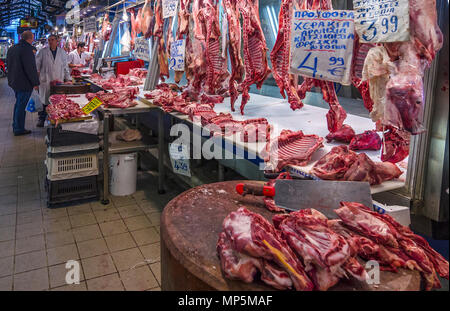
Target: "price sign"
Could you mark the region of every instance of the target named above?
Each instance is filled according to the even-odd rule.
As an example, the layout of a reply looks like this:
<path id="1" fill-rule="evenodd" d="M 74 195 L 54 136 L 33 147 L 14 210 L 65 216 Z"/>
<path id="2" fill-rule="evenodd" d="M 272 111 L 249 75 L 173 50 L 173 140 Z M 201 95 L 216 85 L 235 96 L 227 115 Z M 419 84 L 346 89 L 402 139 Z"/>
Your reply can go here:
<path id="1" fill-rule="evenodd" d="M 91 32 L 95 32 L 97 31 L 96 22 L 96 18 L 94 17 L 91 17 L 84 19 L 84 32 L 86 33 Z"/>
<path id="2" fill-rule="evenodd" d="M 150 43 L 148 39 L 144 39 L 143 37 L 138 37 L 140 38 L 135 38 L 135 40 L 134 55 L 139 59 L 141 59 L 148 62 L 150 61 Z"/>
<path id="3" fill-rule="evenodd" d="M 338 82 L 345 85 L 351 84 L 350 75 L 354 36 L 354 12 L 347 10 L 334 10 L 332 11 L 294 11 L 292 20 L 291 53 L 290 72 L 293 74 L 301 75 L 317 79 Z"/>
<path id="4" fill-rule="evenodd" d="M 172 43 L 171 45 L 170 52 L 169 69 L 171 70 L 180 71 L 184 71 L 185 67 L 185 47 L 186 43 L 185 39 L 180 39 L 182 40 L 177 40 Z"/>
<path id="5" fill-rule="evenodd" d="M 187 145 L 171 143 L 169 146 L 169 153 L 174 173 L 175 173 L 189 177 L 191 177 L 190 167 L 189 162 L 189 151 Z"/>
<path id="6" fill-rule="evenodd" d="M 88 115 L 93 111 L 103 104 L 98 97 L 94 97 L 89 103 L 84 106 L 83 106 L 81 110 L 87 115 Z"/>
<path id="7" fill-rule="evenodd" d="M 175 16 L 176 14 L 177 9 L 178 5 L 178 0 L 162 0 L 163 18 L 167 18 Z"/>
<path id="8" fill-rule="evenodd" d="M 360 42 L 366 43 L 387 42 L 408 41 L 410 37 L 409 32 L 409 0 L 353 0 L 355 15 L 355 28 L 360 38 Z"/>

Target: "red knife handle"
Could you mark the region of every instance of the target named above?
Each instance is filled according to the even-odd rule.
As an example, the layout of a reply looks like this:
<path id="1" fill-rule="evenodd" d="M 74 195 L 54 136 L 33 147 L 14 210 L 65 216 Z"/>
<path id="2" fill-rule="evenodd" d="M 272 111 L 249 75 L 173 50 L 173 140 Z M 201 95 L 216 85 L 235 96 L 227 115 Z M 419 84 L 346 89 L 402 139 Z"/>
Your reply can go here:
<path id="1" fill-rule="evenodd" d="M 236 185 L 236 190 L 239 194 L 244 195 L 249 194 L 257 196 L 261 196 L 274 197 L 275 195 L 275 189 L 273 186 L 269 186 L 261 184 L 240 183 Z"/>

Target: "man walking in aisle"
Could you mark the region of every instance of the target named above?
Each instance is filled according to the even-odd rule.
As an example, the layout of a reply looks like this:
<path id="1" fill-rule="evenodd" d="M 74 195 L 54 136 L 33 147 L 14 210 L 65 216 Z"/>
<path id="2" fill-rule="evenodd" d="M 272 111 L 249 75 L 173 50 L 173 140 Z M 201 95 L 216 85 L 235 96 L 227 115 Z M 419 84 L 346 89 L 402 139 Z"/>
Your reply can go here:
<path id="1" fill-rule="evenodd" d="M 39 93 L 42 104 L 43 103 L 44 107 L 43 111 L 39 112 L 39 121 L 36 127 L 43 127 L 47 114 L 45 109 L 48 104 L 48 100 L 50 95 L 50 85 L 52 81 L 68 81 L 70 78 L 67 53 L 62 49 L 58 47 L 58 40 L 57 36 L 52 34 L 48 38 L 48 47 L 40 49 L 36 56 L 36 62 L 40 80 Z"/>
<path id="2" fill-rule="evenodd" d="M 34 39 L 34 34 L 30 31 L 26 31 L 22 33 L 19 43 L 10 48 L 7 53 L 8 79 L 8 85 L 14 90 L 16 100 L 14 108 L 13 121 L 13 131 L 15 136 L 25 135 L 31 133 L 31 131 L 25 129 L 26 107 L 32 92 L 33 88 L 37 90 L 39 85 L 39 80 L 32 43 Z"/>

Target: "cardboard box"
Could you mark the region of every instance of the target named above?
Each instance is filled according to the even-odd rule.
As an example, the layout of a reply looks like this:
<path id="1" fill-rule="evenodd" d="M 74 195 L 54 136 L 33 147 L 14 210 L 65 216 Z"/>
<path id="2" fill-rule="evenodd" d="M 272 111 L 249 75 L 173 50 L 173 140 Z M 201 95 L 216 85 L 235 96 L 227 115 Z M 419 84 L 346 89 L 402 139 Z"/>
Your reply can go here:
<path id="1" fill-rule="evenodd" d="M 410 208 L 405 206 L 400 206 L 396 205 L 390 206 L 374 201 L 373 202 L 373 210 L 381 214 L 387 214 L 394 218 L 395 220 L 404 226 L 410 227 L 409 226 L 411 223 L 410 212 Z"/>

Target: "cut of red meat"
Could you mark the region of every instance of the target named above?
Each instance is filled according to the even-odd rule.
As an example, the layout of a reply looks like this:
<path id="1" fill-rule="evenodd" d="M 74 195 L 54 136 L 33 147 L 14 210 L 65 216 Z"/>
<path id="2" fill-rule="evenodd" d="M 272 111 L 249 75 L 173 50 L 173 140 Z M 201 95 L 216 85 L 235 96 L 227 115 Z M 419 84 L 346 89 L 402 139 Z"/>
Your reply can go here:
<path id="1" fill-rule="evenodd" d="M 100 91 L 96 93 L 88 93 L 85 95 L 88 100 L 92 100 L 92 98 L 97 97 L 103 104 L 105 108 L 121 108 L 123 109 L 135 106 L 138 104 L 134 101 L 139 91 L 139 88 L 135 87 L 136 88 L 117 88 L 112 92 L 108 92 Z"/>
<path id="2" fill-rule="evenodd" d="M 420 271 L 424 277 L 426 284 L 426 289 L 440 288 L 440 282 L 436 274 L 436 270 L 442 277 L 448 278 L 449 263 L 442 256 L 432 249 L 426 241 L 421 237 L 415 234 L 408 228 L 401 225 L 397 222 L 389 215 L 376 213 L 360 203 L 352 202 L 341 202 L 341 207 L 335 211 L 346 226 L 364 236 L 386 247 L 388 251 L 402 258 L 406 263 L 407 267 Z"/>
<path id="3" fill-rule="evenodd" d="M 344 176 L 347 171 L 357 159 L 357 154 L 349 149 L 346 145 L 339 146 L 333 147 L 331 151 L 325 155 L 316 163 L 312 169 L 312 173 L 318 177 L 325 180 L 341 180 Z"/>
<path id="4" fill-rule="evenodd" d="M 275 282 L 277 288 L 285 288 L 292 283 L 296 290 L 312 290 L 314 285 L 310 280 L 304 270 L 301 262 L 282 238 L 279 232 L 264 218 L 261 215 L 253 213 L 244 208 L 239 208 L 238 210 L 229 214 L 223 221 L 223 232 L 220 236 L 217 246 L 221 260 L 223 269 L 227 269 L 230 265 L 234 269 L 230 271 L 225 271 L 225 275 L 231 275 L 247 281 L 253 279 L 254 269 L 250 264 L 244 269 L 238 269 L 222 260 L 227 260 L 227 256 L 229 252 L 224 254 L 224 250 L 231 249 L 235 252 L 266 261 L 270 263 L 262 273 L 263 274 L 262 281 L 270 280 L 268 284 L 273 285 Z M 238 260 L 232 258 L 227 261 L 236 262 Z M 258 265 L 252 262 L 253 266 Z M 276 276 L 276 278 L 270 277 L 271 276 Z M 239 273 L 235 273 L 236 269 Z"/>
<path id="5" fill-rule="evenodd" d="M 371 130 L 373 131 L 365 131 L 364 133 L 356 135 L 351 141 L 349 147 L 350 150 L 379 150 L 381 147 L 382 141 L 380 137 L 377 133 L 378 132 Z"/>
<path id="6" fill-rule="evenodd" d="M 341 142 L 348 143 L 355 137 L 355 133 L 351 126 L 344 124 L 341 128 L 334 132 L 330 133 L 326 136 L 327 142 L 329 143 L 334 140 Z"/>
<path id="7" fill-rule="evenodd" d="M 335 210 L 336 213 L 346 226 L 359 233 L 372 239 L 378 243 L 396 248 L 399 246 L 396 236 L 396 230 L 381 220 L 378 219 L 364 209 L 361 208 L 351 202 L 342 202 L 340 208 Z"/>
<path id="8" fill-rule="evenodd" d="M 241 141 L 246 142 L 266 142 L 270 139 L 270 135 L 271 127 L 268 122 L 266 118 L 260 118 L 256 119 L 252 119 L 241 122 L 242 126 Z"/>
<path id="9" fill-rule="evenodd" d="M 397 163 L 405 159 L 409 154 L 410 137 L 410 133 L 393 128 L 389 128 L 388 132 L 384 133 L 384 142 L 381 154 L 381 159 L 384 163 L 386 161 L 393 163 Z"/>
<path id="10" fill-rule="evenodd" d="M 288 130 L 283 130 L 280 135 L 272 142 L 267 143 L 266 147 L 262 154 L 266 163 L 266 170 L 276 171 L 277 172 L 284 168 L 287 165 L 297 165 L 304 166 L 309 162 L 313 153 L 317 150 L 323 147 L 323 138 L 316 135 L 306 135 L 301 131 L 295 132 Z"/>
<path id="11" fill-rule="evenodd" d="M 382 182 L 397 178 L 402 174 L 401 170 L 394 164 L 390 163 L 376 162 L 378 163 L 373 162 L 365 153 L 360 153 L 362 154 L 358 154 L 357 159 L 349 168 L 343 177 L 343 180 L 350 181 L 366 181 L 373 185 L 381 184 Z"/>
<path id="12" fill-rule="evenodd" d="M 326 290 L 336 284 L 347 272 L 358 279 L 362 281 L 366 280 L 366 272 L 356 259 L 352 257 L 351 249 L 345 238 L 329 228 L 327 222 L 327 218 L 319 212 L 313 209 L 305 209 L 285 215 L 275 215 L 273 221 L 277 229 L 281 230 L 283 236 L 288 243 L 303 260 L 305 266 L 305 270 L 314 281 L 317 289 L 322 290 Z"/>
<path id="13" fill-rule="evenodd" d="M 385 181 L 397 178 L 403 173 L 394 163 L 373 162 L 365 153 L 357 154 L 343 145 L 332 148 L 332 150 L 321 158 L 314 166 L 311 171 L 315 175 L 320 178 L 326 180 L 366 181 L 373 185 L 379 184 Z"/>

